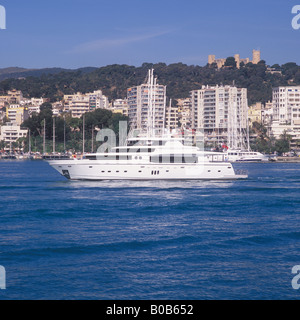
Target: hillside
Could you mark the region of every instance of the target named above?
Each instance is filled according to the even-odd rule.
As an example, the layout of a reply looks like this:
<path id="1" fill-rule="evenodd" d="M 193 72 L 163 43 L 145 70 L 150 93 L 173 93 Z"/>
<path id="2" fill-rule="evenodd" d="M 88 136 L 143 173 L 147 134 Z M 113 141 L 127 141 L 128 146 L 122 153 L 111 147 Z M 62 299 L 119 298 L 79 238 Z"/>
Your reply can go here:
<path id="1" fill-rule="evenodd" d="M 233 66 L 218 70 L 213 65 L 204 67 L 179 63 L 167 65 L 163 63 L 154 64 L 146 63 L 139 67 L 124 65 L 111 65 L 99 68 L 83 68 L 74 70 L 54 68 L 50 69 L 31 70 L 11 72 L 9 79 L 2 80 L 0 83 L 0 95 L 5 93 L 9 90 L 14 88 L 22 91 L 25 96 L 32 97 L 43 97 L 50 98 L 52 102 L 61 99 L 64 94 L 70 94 L 78 92 L 84 93 L 100 89 L 107 95 L 110 100 L 120 98 L 126 98 L 126 90 L 128 87 L 138 85 L 144 82 L 147 76 L 148 69 L 153 67 L 159 83 L 167 86 L 167 97 L 173 99 L 184 98 L 188 97 L 191 90 L 198 89 L 203 85 L 222 85 L 234 84 L 239 87 L 243 87 L 248 89 L 249 104 L 259 101 L 266 102 L 272 99 L 272 87 L 280 85 L 287 85 L 300 84 L 300 67 L 295 63 L 287 63 L 281 66 L 277 65 L 272 66 L 274 70 L 282 72 L 272 74 L 263 60 L 259 64 L 255 65 L 251 63 L 244 65 L 238 70 Z M 0 74 L 0 80 L 5 73 Z"/>
<path id="2" fill-rule="evenodd" d="M 43 75 L 58 74 L 62 72 L 68 72 L 81 71 L 84 73 L 88 73 L 98 68 L 93 67 L 89 67 L 77 69 L 75 70 L 71 69 L 55 68 L 31 69 L 22 68 L 16 67 L 10 67 L 8 68 L 4 68 L 0 69 L 0 81 L 7 79 L 14 79 L 32 77 L 39 77 Z"/>

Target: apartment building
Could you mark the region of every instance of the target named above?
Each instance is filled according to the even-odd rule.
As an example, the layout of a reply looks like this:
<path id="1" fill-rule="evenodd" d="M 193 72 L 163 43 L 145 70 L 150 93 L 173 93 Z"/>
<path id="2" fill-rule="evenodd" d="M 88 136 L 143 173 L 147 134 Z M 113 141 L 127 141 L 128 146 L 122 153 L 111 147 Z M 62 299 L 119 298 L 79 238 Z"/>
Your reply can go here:
<path id="1" fill-rule="evenodd" d="M 21 106 L 18 104 L 10 104 L 6 109 L 6 117 L 12 122 L 17 125 L 21 125 L 29 116 L 28 109 L 27 107 Z"/>
<path id="2" fill-rule="evenodd" d="M 178 106 L 174 107 L 175 106 L 168 106 L 166 110 L 166 117 L 165 115 L 166 122 L 165 127 L 170 131 L 172 131 L 172 129 L 177 129 L 179 126 L 179 111 Z"/>
<path id="3" fill-rule="evenodd" d="M 247 130 L 248 122 L 248 113 L 247 90 L 246 88 L 238 88 L 234 86 L 220 86 L 202 86 L 202 89 L 190 91 L 192 110 L 191 115 L 192 129 L 204 129 L 204 133 L 208 139 L 217 140 L 228 140 L 230 135 L 232 140 L 237 140 L 231 135 L 235 132 L 239 131 L 241 136 L 241 132 Z"/>
<path id="4" fill-rule="evenodd" d="M 7 95 L 3 96 L 0 96 L 0 106 L 2 107 L 11 104 L 20 104 L 23 99 L 23 95 L 21 91 L 14 89 L 7 92 Z"/>
<path id="5" fill-rule="evenodd" d="M 44 98 L 30 98 L 32 99 L 25 100 L 21 101 L 21 104 L 23 104 L 27 106 L 29 115 L 31 116 L 34 113 L 40 113 L 40 106 L 48 100 Z"/>
<path id="6" fill-rule="evenodd" d="M 89 97 L 90 111 L 92 111 L 99 108 L 104 109 L 108 109 L 109 107 L 109 103 L 108 98 L 104 95 L 103 94 L 101 90 L 97 90 L 92 93 L 87 93 L 86 95 Z"/>
<path id="7" fill-rule="evenodd" d="M 192 108 L 192 128 L 202 128 L 208 131 L 213 131 L 217 129 L 226 130 L 230 121 L 230 117 L 235 116 L 235 119 L 241 124 L 242 128 L 246 128 L 247 124 L 248 105 L 247 98 L 247 88 L 238 88 L 234 86 L 220 86 L 202 86 L 202 89 L 190 91 Z"/>
<path id="8" fill-rule="evenodd" d="M 281 124 L 300 125 L 300 86 L 288 86 L 286 87 L 282 86 L 280 87 L 273 88 L 273 121 L 277 121 Z"/>
<path id="9" fill-rule="evenodd" d="M 19 103 L 23 100 L 23 96 L 22 91 L 14 89 L 9 91 L 8 91 L 7 95 L 8 103 L 13 104 L 21 104 Z"/>
<path id="10" fill-rule="evenodd" d="M 187 99 L 178 99 L 177 101 L 179 117 L 179 126 L 183 129 L 187 129 L 191 127 L 191 112 L 192 108 L 191 103 L 191 99 L 189 98 L 185 98 Z"/>
<path id="11" fill-rule="evenodd" d="M 79 92 L 73 95 L 64 95 L 64 112 L 70 112 L 72 116 L 76 118 L 80 118 L 84 113 L 93 111 L 98 108 L 107 109 L 109 105 L 108 98 L 102 94 L 102 90 L 98 90 L 90 93 L 83 94 Z"/>
<path id="12" fill-rule="evenodd" d="M 291 146 L 296 146 L 299 139 L 300 141 L 300 86 L 282 86 L 273 88 L 273 98 L 272 102 L 273 112 L 273 119 L 268 129 L 271 136 L 273 136 L 276 138 L 280 138 L 280 135 L 286 131 L 292 138 Z"/>
<path id="13" fill-rule="evenodd" d="M 128 108 L 127 99 L 117 99 L 112 102 L 110 109 L 113 113 L 120 113 L 124 115 L 124 116 L 128 116 Z"/>
<path id="14" fill-rule="evenodd" d="M 19 138 L 26 137 L 28 132 L 28 130 L 26 129 L 21 129 L 20 126 L 13 123 L 7 123 L 7 124 L 0 127 L 0 132 L 1 130 L 0 137 L 0 141 L 3 141 L 10 144 L 11 143 L 16 142 Z"/>
<path id="15" fill-rule="evenodd" d="M 254 122 L 261 123 L 262 123 L 263 117 L 263 105 L 261 102 L 257 102 L 256 104 L 249 106 L 248 112 L 249 126 L 252 127 Z"/>

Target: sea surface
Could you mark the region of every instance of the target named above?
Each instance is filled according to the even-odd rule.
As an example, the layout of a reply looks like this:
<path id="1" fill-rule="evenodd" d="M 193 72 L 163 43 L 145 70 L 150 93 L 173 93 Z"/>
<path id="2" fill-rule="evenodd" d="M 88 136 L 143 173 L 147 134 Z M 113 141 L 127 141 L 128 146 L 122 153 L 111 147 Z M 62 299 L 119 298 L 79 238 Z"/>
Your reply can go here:
<path id="1" fill-rule="evenodd" d="M 6 269 L 6 290 L 0 290 L 0 299 L 29 300 L 45 299 L 62 300 L 68 299 L 133 300 L 189 300 L 300 299 L 300 291 L 292 288 L 292 267 L 300 264 L 300 163 L 288 164 L 273 163 L 259 164 L 236 164 L 236 168 L 248 170 L 249 179 L 234 182 L 190 181 L 125 182 L 119 181 L 88 182 L 68 181 L 43 161 L 0 161 L 0 264 Z"/>

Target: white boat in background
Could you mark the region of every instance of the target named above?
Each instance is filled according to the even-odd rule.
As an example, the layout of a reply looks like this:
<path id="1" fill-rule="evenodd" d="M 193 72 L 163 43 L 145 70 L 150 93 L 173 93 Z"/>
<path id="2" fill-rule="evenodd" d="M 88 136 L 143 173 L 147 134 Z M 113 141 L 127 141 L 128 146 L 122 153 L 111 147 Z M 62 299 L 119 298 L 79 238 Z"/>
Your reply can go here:
<path id="1" fill-rule="evenodd" d="M 239 108 L 238 104 L 234 103 L 230 103 L 228 113 L 228 145 L 223 145 L 222 147 L 226 156 L 227 160 L 230 162 L 260 162 L 267 161 L 270 159 L 261 153 L 250 149 L 249 126 L 249 122 L 245 121 L 245 117 L 237 116 L 237 109 Z"/>
<path id="2" fill-rule="evenodd" d="M 260 162 L 269 161 L 269 158 L 262 154 L 263 153 L 247 150 L 236 150 L 228 149 L 225 153 L 227 158 L 229 162 Z"/>

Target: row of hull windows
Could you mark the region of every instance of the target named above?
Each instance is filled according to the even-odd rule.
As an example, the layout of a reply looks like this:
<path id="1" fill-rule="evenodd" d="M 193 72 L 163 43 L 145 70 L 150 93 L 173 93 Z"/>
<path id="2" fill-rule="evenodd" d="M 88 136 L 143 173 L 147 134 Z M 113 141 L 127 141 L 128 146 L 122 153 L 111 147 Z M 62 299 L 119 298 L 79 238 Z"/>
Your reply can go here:
<path id="1" fill-rule="evenodd" d="M 257 155 L 257 153 L 228 153 L 228 155 L 237 155 L 242 156 L 253 155 Z"/>
<path id="2" fill-rule="evenodd" d="M 151 173 L 151 175 L 159 175 L 160 173 L 160 171 L 158 170 L 152 170 Z M 101 173 L 112 173 L 112 171 L 110 170 L 106 171 L 102 170 Z M 126 173 L 129 171 L 125 170 L 121 172 Z M 138 173 L 143 173 L 143 171 L 141 170 L 139 170 Z M 116 171 L 114 172 L 116 173 L 120 173 L 120 171 L 118 170 Z M 167 173 L 168 173 L 171 171 L 169 170 L 164 171 Z M 212 170 L 207 170 L 208 173 L 212 172 Z M 218 170 L 216 171 L 220 173 L 221 171 L 222 170 Z M 93 167 L 88 167 L 91 168 Z"/>

